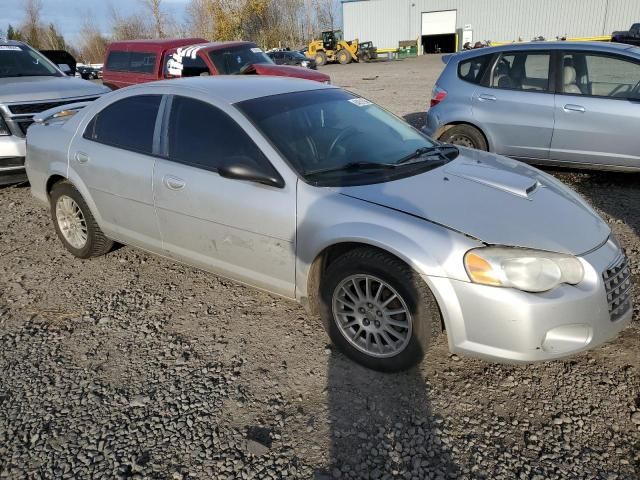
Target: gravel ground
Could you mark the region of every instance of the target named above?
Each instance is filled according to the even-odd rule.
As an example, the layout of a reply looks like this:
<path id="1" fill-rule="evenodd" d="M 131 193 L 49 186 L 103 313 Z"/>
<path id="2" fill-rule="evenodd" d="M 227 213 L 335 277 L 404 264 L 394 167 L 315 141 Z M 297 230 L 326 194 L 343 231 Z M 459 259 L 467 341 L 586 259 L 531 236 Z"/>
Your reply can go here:
<path id="1" fill-rule="evenodd" d="M 0 478 L 129 478 L 328 479 L 333 478 L 634 479 L 640 477 L 640 329 L 637 306 L 633 323 L 615 342 L 565 361 L 524 366 L 506 366 L 449 355 L 443 335 L 420 368 L 402 374 L 386 375 L 368 371 L 350 362 L 332 348 L 318 322 L 295 304 L 127 247 L 88 262 L 71 258 L 56 238 L 46 209 L 31 198 L 27 187 L 0 188 Z M 441 65 L 436 56 L 395 62 L 325 67 L 336 83 L 356 90 L 417 124 Z M 640 270 L 640 186 L 637 175 L 553 171 L 559 178 L 583 194 L 608 221 L 628 252 L 636 279 Z"/>

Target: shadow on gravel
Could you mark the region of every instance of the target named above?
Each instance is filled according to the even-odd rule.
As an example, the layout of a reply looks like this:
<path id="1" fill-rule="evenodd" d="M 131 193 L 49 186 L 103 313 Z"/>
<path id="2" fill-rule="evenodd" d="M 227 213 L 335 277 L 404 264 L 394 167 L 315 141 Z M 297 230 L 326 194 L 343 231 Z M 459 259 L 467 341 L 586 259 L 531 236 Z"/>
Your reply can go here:
<path id="1" fill-rule="evenodd" d="M 443 442 L 441 428 L 444 420 L 433 415 L 430 404 L 429 389 L 419 369 L 415 368 L 401 373 L 385 374 L 365 368 L 338 352 L 334 341 L 327 367 L 327 402 L 329 427 L 329 463 L 315 473 L 314 480 L 345 479 L 386 479 L 395 478 L 418 479 L 434 479 L 459 478 L 459 469 L 452 460 L 449 443 Z M 329 215 L 333 215 L 337 208 L 357 208 L 339 198 L 335 200 L 324 197 L 315 201 L 303 197 L 299 203 L 297 236 L 292 243 L 300 246 L 296 253 L 302 265 L 312 265 L 316 255 L 314 248 L 303 248 L 313 245 L 317 238 L 322 238 L 327 228 L 332 228 L 323 220 Z M 379 190 L 379 198 L 393 198 L 385 184 L 377 184 L 374 188 Z M 403 286 L 412 298 L 420 298 L 420 294 L 410 282 Z M 318 314 L 323 311 L 331 315 L 331 305 L 319 305 Z M 323 284 L 319 288 L 319 302 L 329 301 L 323 294 Z M 423 315 L 421 322 L 426 320 L 424 312 L 411 311 L 413 318 Z M 440 330 L 440 323 L 421 327 Z M 348 221 L 350 215 L 356 215 L 353 211 L 338 220 Z M 313 288 L 315 280 L 312 272 L 310 284 Z M 326 317 L 322 322 L 334 322 Z M 328 324 L 324 330 L 333 330 Z M 406 205 L 408 200 L 404 199 L 402 205 Z"/>
<path id="2" fill-rule="evenodd" d="M 442 479 L 459 477 L 459 471 L 450 458 L 448 448 L 440 441 L 439 428 L 442 420 L 433 416 L 430 406 L 427 387 L 419 370 L 415 369 L 403 373 L 385 374 L 363 368 L 340 354 L 333 352 L 329 360 L 328 371 L 328 400 L 331 424 L 331 446 L 329 471 L 317 474 L 315 479 L 343 478 L 365 479 L 396 478 Z"/>
<path id="3" fill-rule="evenodd" d="M 417 129 L 421 129 L 425 125 L 425 121 L 426 111 L 422 111 L 420 112 L 416 112 L 407 114 L 402 117 L 405 121 Z"/>

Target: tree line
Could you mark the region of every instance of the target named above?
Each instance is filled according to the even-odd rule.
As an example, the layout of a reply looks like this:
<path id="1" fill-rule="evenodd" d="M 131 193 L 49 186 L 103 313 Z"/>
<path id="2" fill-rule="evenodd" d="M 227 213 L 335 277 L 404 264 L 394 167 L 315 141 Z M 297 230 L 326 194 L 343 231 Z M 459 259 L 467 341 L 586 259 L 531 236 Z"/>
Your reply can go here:
<path id="1" fill-rule="evenodd" d="M 78 60 L 87 63 L 102 63 L 109 41 L 120 40 L 183 37 L 200 37 L 214 41 L 235 40 L 250 40 L 265 48 L 280 47 L 301 47 L 317 36 L 320 31 L 337 28 L 337 0 L 189 0 L 181 18 L 174 18 L 164 8 L 163 0 L 138 0 L 138 11 L 124 15 L 111 6 L 108 34 L 104 32 L 90 15 L 78 20 L 81 26 L 77 40 L 71 44 L 53 23 L 44 22 L 42 12 L 42 0 L 27 0 L 24 5 L 24 19 L 18 26 L 8 25 L 6 33 L 7 39 L 21 40 L 40 50 L 49 49 L 70 51 Z"/>

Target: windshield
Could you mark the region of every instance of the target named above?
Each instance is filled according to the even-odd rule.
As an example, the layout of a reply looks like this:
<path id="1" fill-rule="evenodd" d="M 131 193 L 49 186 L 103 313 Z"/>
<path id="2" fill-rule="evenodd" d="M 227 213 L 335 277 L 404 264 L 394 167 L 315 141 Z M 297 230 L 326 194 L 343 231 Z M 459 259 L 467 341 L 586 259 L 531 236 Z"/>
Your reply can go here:
<path id="1" fill-rule="evenodd" d="M 257 98 L 240 103 L 238 107 L 275 146 L 296 170 L 308 181 L 315 184 L 344 184 L 344 179 L 350 177 L 349 182 L 365 183 L 383 181 L 379 179 L 353 179 L 354 176 L 389 176 L 393 169 L 393 176 L 415 169 L 418 162 L 425 169 L 430 162 L 434 167 L 442 163 L 443 157 L 437 149 L 440 145 L 422 134 L 402 120 L 370 102 L 340 89 L 323 89 Z"/>
<path id="2" fill-rule="evenodd" d="M 242 73 L 249 66 L 254 64 L 263 63 L 274 64 L 271 58 L 259 48 L 254 45 L 243 45 L 233 47 L 218 49 L 209 52 L 208 54 L 219 74 L 235 74 Z"/>
<path id="3" fill-rule="evenodd" d="M 61 76 L 60 72 L 41 54 L 26 47 L 14 45 L 0 45 L 0 78 L 31 76 Z"/>
<path id="4" fill-rule="evenodd" d="M 301 53 L 297 51 L 291 51 L 293 52 L 288 52 L 291 57 L 294 58 L 303 60 L 307 60 L 307 57 Z"/>

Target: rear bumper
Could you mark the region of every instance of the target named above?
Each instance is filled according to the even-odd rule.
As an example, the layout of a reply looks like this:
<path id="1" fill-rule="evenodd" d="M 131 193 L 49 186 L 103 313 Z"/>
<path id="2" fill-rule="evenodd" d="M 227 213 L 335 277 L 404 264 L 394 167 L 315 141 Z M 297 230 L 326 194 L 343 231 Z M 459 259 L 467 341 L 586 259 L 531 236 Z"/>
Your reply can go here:
<path id="1" fill-rule="evenodd" d="M 545 293 L 532 294 L 514 289 L 485 286 L 456 280 L 429 277 L 427 281 L 433 285 L 445 322 L 451 351 L 494 361 L 520 363 L 553 360 L 593 348 L 615 337 L 631 320 L 633 308 L 629 307 L 624 314 L 612 321 L 602 274 L 620 254 L 619 248 L 610 241 L 597 250 L 581 258 L 585 269 L 585 279 L 577 286 L 564 285 Z"/>
<path id="2" fill-rule="evenodd" d="M 440 119 L 435 109 L 431 109 L 426 112 L 425 117 L 425 124 L 422 130 L 425 134 L 434 139 L 437 140 L 442 133 L 442 128 L 440 124 Z"/>
<path id="3" fill-rule="evenodd" d="M 25 139 L 12 135 L 7 136 L 0 136 L 0 185 L 5 185 L 22 182 L 27 180 L 24 166 L 25 158 Z"/>

